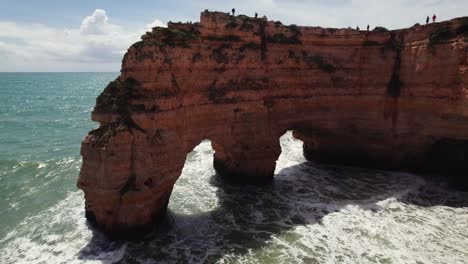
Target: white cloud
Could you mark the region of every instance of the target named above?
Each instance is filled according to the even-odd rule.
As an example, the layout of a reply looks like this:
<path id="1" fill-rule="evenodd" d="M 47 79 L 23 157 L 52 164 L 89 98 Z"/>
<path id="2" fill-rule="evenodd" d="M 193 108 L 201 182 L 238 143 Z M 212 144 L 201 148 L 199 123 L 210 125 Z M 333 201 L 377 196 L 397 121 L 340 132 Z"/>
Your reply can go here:
<path id="1" fill-rule="evenodd" d="M 22 23 L 0 20 L 0 59 L 0 71 L 76 71 L 119 70 L 123 54 L 132 43 L 136 42 L 145 31 L 150 31 L 153 26 L 166 26 L 161 20 L 143 21 L 132 28 L 125 27 L 125 25 L 116 25 L 103 9 L 97 9 L 90 15 L 85 17 L 82 22 L 74 27 L 64 28 L 55 27 L 39 24 Z M 252 16 L 256 12 L 261 16 L 265 15 L 271 20 L 279 20 L 286 24 L 292 24 L 328 27 L 354 27 L 358 25 L 364 29 L 369 23 L 371 27 L 384 26 L 390 29 L 409 27 L 418 22 L 423 23 L 427 15 L 437 14 L 439 21 L 466 15 L 466 0 L 414 0 L 410 1 L 406 0 L 383 1 L 371 0 L 266 0 L 250 1 L 246 0 L 206 1 L 193 1 L 171 0 L 171 6 L 184 6 L 184 10 L 160 13 L 164 20 L 183 21 L 198 21 L 198 14 L 208 7 L 210 11 L 219 10 L 230 11 L 231 7 L 236 7 L 236 14 L 247 14 Z"/>
<path id="2" fill-rule="evenodd" d="M 101 35 L 106 34 L 110 32 L 114 32 L 119 30 L 119 27 L 108 23 L 108 17 L 105 10 L 100 9 L 96 9 L 91 16 L 85 17 L 81 24 L 80 28 L 80 32 L 84 35 Z"/>
<path id="3" fill-rule="evenodd" d="M 151 32 L 152 28 L 157 27 L 167 27 L 167 25 L 161 21 L 157 19 L 156 19 L 151 23 L 146 25 L 146 30 Z"/>
<path id="4" fill-rule="evenodd" d="M 146 29 L 144 25 L 137 29 L 126 29 L 110 23 L 105 11 L 97 8 L 91 16 L 87 16 L 82 22 L 80 28 L 57 28 L 39 24 L 23 24 L 7 21 L 0 21 L 0 58 L 0 71 L 118 71 L 124 53 L 132 43 L 137 42 Z M 149 25 L 163 26 L 162 21 L 156 20 Z"/>

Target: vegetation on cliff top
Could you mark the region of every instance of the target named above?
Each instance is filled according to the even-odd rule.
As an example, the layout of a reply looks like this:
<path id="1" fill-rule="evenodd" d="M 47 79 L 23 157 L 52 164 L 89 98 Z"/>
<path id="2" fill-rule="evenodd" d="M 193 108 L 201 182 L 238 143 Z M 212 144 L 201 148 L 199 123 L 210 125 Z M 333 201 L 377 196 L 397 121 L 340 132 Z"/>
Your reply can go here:
<path id="1" fill-rule="evenodd" d="M 135 48 L 140 48 L 146 46 L 154 46 L 165 47 L 163 46 L 177 47 L 190 48 L 189 41 L 199 39 L 199 32 L 195 31 L 188 31 L 180 29 L 170 28 L 159 28 L 152 32 L 147 32 L 143 40 L 139 41 L 131 46 Z"/>
<path id="2" fill-rule="evenodd" d="M 382 33 L 389 32 L 389 30 L 387 28 L 379 26 L 376 27 L 372 30 L 375 32 L 380 32 Z"/>
<path id="3" fill-rule="evenodd" d="M 271 36 L 270 34 L 267 38 L 267 41 L 271 43 L 286 44 L 302 44 L 302 43 L 299 38 L 301 34 L 301 32 L 298 27 L 295 24 L 291 24 L 293 25 L 287 26 L 287 28 L 291 33 L 292 35 L 288 37 L 283 33 L 277 33 Z"/>
<path id="4" fill-rule="evenodd" d="M 459 26 L 454 30 L 453 31 L 450 27 L 450 21 L 449 23 L 448 21 L 446 26 L 440 27 L 438 28 L 429 35 L 429 44 L 427 44 L 431 47 L 444 41 L 446 41 L 456 37 L 460 35 L 467 34 L 468 32 L 468 18 L 464 18 L 462 21 L 461 25 Z"/>
<path id="5" fill-rule="evenodd" d="M 137 86 L 137 82 L 132 78 L 128 78 L 123 81 L 119 78 L 109 83 L 102 93 L 97 97 L 96 101 L 96 105 L 94 111 L 105 113 L 118 114 L 120 117 L 120 121 L 121 121 L 130 128 L 134 128 L 142 130 L 133 120 L 130 115 L 130 109 L 129 100 L 138 96 L 135 91 L 135 87 Z"/>

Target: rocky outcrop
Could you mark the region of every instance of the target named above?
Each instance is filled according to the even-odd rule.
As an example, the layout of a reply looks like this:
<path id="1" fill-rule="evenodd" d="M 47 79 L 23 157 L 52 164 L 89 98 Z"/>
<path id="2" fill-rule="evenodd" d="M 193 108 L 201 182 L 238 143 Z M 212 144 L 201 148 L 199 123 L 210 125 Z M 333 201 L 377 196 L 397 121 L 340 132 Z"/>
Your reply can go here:
<path id="1" fill-rule="evenodd" d="M 85 192 L 87 217 L 112 237 L 130 237 L 144 234 L 165 212 L 172 189 L 180 174 L 187 154 L 204 139 L 210 139 L 215 153 L 214 165 L 219 174 L 234 182 L 263 183 L 272 179 L 276 161 L 281 151 L 278 139 L 289 129 L 304 142 L 304 153 L 307 158 L 350 164 L 443 173 L 460 187 L 468 185 L 468 97 L 467 18 L 394 31 L 378 30 L 369 32 L 346 29 L 288 26 L 262 18 L 256 19 L 244 16 L 233 17 L 222 13 L 205 11 L 201 15 L 201 22 L 192 24 L 169 23 L 168 28 L 155 28 L 130 47 L 123 60 L 120 78 L 109 84 L 97 99 L 92 118 L 100 124 L 99 128 L 90 132 L 83 142 L 81 152 L 84 159 L 77 186 Z"/>

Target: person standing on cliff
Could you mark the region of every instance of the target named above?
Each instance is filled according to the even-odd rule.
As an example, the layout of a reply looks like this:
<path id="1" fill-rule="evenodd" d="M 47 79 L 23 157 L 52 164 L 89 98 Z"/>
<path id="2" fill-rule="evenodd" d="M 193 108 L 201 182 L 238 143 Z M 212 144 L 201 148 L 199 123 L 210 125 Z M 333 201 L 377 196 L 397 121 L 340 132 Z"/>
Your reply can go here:
<path id="1" fill-rule="evenodd" d="M 255 12 L 255 18 L 258 18 L 258 14 L 259 13 Z"/>
<path id="2" fill-rule="evenodd" d="M 356 28 L 357 31 L 360 31 L 360 29 L 358 25 Z"/>
<path id="3" fill-rule="evenodd" d="M 428 15 L 426 19 L 426 24 L 428 24 L 430 20 L 430 17 Z"/>
<path id="4" fill-rule="evenodd" d="M 369 32 L 370 28 L 369 23 L 367 26 L 367 32 Z"/>
<path id="5" fill-rule="evenodd" d="M 232 15 L 235 16 L 235 8 L 233 8 L 232 11 Z"/>
<path id="6" fill-rule="evenodd" d="M 434 14 L 432 18 L 433 22 L 434 24 L 436 20 L 436 15 Z"/>

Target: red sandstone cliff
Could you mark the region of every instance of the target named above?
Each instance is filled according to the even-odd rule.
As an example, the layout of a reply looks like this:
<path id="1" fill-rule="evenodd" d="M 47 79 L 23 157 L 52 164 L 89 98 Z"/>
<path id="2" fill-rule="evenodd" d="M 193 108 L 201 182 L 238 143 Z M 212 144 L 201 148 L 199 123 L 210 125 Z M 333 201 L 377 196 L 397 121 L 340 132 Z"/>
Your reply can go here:
<path id="1" fill-rule="evenodd" d="M 286 130 L 293 130 L 296 137 L 304 140 L 304 152 L 307 158 L 338 161 L 343 163 L 434 171 L 445 170 L 456 176 L 452 179 L 466 185 L 468 166 L 468 60 L 467 54 L 468 17 L 450 21 L 388 32 L 289 26 L 276 22 L 242 16 L 232 17 L 223 13 L 203 12 L 199 24 L 170 23 L 168 28 L 155 28 L 129 49 L 123 60 L 121 76 L 109 85 L 98 98 L 92 117 L 101 126 L 86 137 L 82 145 L 83 164 L 77 186 L 85 192 L 87 217 L 112 236 L 125 236 L 141 234 L 159 217 L 164 215 L 173 186 L 180 174 L 187 154 L 204 139 L 210 139 L 215 152 L 215 167 L 220 174 L 234 181 L 263 182 L 272 179 L 276 161 L 280 153 L 279 138 Z"/>

